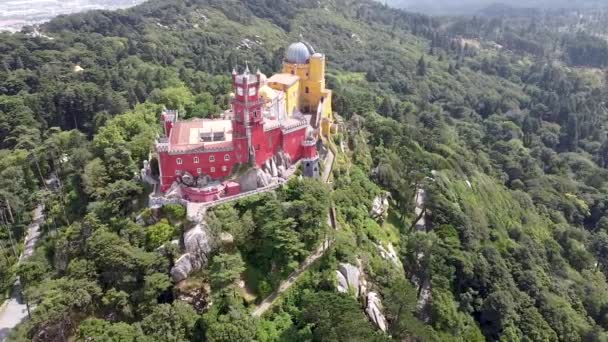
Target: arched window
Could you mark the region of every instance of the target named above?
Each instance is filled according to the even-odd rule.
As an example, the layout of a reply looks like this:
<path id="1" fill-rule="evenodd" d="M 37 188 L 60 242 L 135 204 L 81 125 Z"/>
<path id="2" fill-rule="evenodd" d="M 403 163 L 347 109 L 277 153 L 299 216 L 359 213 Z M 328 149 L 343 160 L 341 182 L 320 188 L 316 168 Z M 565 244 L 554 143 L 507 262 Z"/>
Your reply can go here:
<path id="1" fill-rule="evenodd" d="M 211 173 L 215 173 L 216 169 L 215 167 L 211 167 L 210 170 Z"/>
<path id="2" fill-rule="evenodd" d="M 308 94 L 309 94 L 309 87 L 305 87 L 305 93 Z"/>
<path id="3" fill-rule="evenodd" d="M 177 158 L 176 161 L 176 162 L 178 165 L 182 165 L 183 162 L 181 158 Z"/>
<path id="4" fill-rule="evenodd" d="M 225 171 L 223 172 L 227 171 L 227 166 L 223 165 L 225 166 L 222 166 L 222 171 Z"/>
<path id="5" fill-rule="evenodd" d="M 210 157 L 209 155 L 209 162 L 215 162 L 215 158 L 212 154 Z"/>
<path id="6" fill-rule="evenodd" d="M 197 168 L 197 172 L 198 174 L 202 174 L 202 169 L 201 168 Z"/>
<path id="7" fill-rule="evenodd" d="M 225 154 L 224 159 L 225 161 L 229 161 L 230 159 L 230 155 L 229 154 Z"/>
<path id="8" fill-rule="evenodd" d="M 199 157 L 195 156 L 197 157 L 194 157 L 194 163 L 198 164 L 199 162 Z"/>

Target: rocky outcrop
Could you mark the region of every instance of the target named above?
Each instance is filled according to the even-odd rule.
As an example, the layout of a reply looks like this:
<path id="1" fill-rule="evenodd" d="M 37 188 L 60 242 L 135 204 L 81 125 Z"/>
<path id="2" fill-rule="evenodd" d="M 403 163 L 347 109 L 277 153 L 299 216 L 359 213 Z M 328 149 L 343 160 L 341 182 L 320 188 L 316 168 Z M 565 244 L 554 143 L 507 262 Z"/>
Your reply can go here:
<path id="1" fill-rule="evenodd" d="M 243 174 L 243 175 L 239 177 L 238 183 L 240 184 L 242 192 L 246 192 L 255 190 L 258 186 L 257 177 L 257 172 L 255 169 L 251 169 L 247 171 Z"/>
<path id="2" fill-rule="evenodd" d="M 285 170 L 286 169 L 287 169 L 292 165 L 292 161 L 289 155 L 288 155 L 282 151 L 280 151 L 272 158 L 275 159 L 276 166 L 279 167 L 283 166 Z"/>
<path id="3" fill-rule="evenodd" d="M 181 256 L 176 261 L 171 271 L 171 275 L 174 282 L 180 282 L 186 279 L 192 271 L 192 264 L 190 260 L 190 254 L 186 253 Z"/>
<path id="4" fill-rule="evenodd" d="M 185 252 L 190 254 L 193 268 L 198 269 L 206 266 L 210 254 L 215 244 L 211 235 L 206 225 L 204 224 L 198 224 L 184 234 L 184 244 Z"/>
<path id="5" fill-rule="evenodd" d="M 215 246 L 215 242 L 205 224 L 197 224 L 196 226 L 188 231 L 184 235 L 184 254 L 179 257 L 171 271 L 172 278 L 176 282 L 182 281 L 188 277 L 191 272 L 198 270 L 206 266 L 209 261 L 209 256 Z"/>
<path id="6" fill-rule="evenodd" d="M 270 162 L 268 162 L 268 173 L 263 170 L 267 168 L 265 164 L 262 169 L 253 168 L 249 170 L 239 178 L 238 183 L 240 184 L 242 192 L 246 192 L 255 190 L 261 187 L 265 187 L 272 184 L 272 176 L 271 172 Z"/>
<path id="7" fill-rule="evenodd" d="M 191 187 L 195 186 L 196 182 L 196 181 L 192 174 L 191 174 L 187 171 L 182 175 L 181 180 L 183 184 L 189 187 Z"/>
<path id="8" fill-rule="evenodd" d="M 257 183 L 258 188 L 262 187 L 266 187 L 272 184 L 272 175 L 259 169 L 256 169 Z"/>
<path id="9" fill-rule="evenodd" d="M 374 198 L 370 212 L 370 216 L 374 219 L 378 221 L 382 222 L 386 219 L 388 215 L 389 205 L 389 201 L 390 193 L 386 192 Z"/>
<path id="10" fill-rule="evenodd" d="M 381 245 L 375 244 L 378 249 L 381 257 L 385 260 L 389 261 L 394 264 L 394 265 L 400 269 L 402 269 L 402 264 L 394 247 L 390 242 L 386 248 Z"/>
<path id="11" fill-rule="evenodd" d="M 372 291 L 367 294 L 367 301 L 366 312 L 371 321 L 381 330 L 385 332 L 387 331 L 388 327 L 387 321 L 382 311 L 382 305 L 381 300 L 379 296 L 376 292 Z"/>
<path id="12" fill-rule="evenodd" d="M 361 261 L 358 259 L 358 267 L 350 264 L 343 263 L 339 264 L 336 274 L 338 284 L 337 289 L 340 293 L 348 293 L 351 289 L 358 298 L 360 296 L 365 299 L 365 311 L 371 321 L 380 329 L 386 332 L 388 328 L 387 320 L 382 312 L 382 306 L 381 299 L 377 292 L 372 291 L 368 292 L 368 285 L 364 275 L 363 274 L 363 267 Z"/>
<path id="13" fill-rule="evenodd" d="M 175 181 L 167 192 L 166 192 L 164 197 L 168 199 L 179 199 L 183 198 L 180 184 L 176 182 Z"/>
<path id="14" fill-rule="evenodd" d="M 274 159 L 275 159 L 274 157 L 270 159 L 270 168 L 271 172 L 269 173 L 273 176 L 271 177 L 278 177 L 278 172 L 276 164 Z"/>
<path id="15" fill-rule="evenodd" d="M 415 202 L 416 204 L 415 210 L 415 214 L 417 218 L 419 217 L 418 221 L 414 224 L 417 231 L 426 231 L 426 214 L 425 210 L 426 198 L 426 192 L 423 188 L 419 187 L 416 192 Z"/>
<path id="16" fill-rule="evenodd" d="M 357 267 L 350 264 L 342 263 L 338 266 L 336 273 L 338 284 L 338 291 L 344 293 L 348 293 L 349 289 L 354 291 L 355 295 L 358 297 L 360 293 L 360 271 Z"/>

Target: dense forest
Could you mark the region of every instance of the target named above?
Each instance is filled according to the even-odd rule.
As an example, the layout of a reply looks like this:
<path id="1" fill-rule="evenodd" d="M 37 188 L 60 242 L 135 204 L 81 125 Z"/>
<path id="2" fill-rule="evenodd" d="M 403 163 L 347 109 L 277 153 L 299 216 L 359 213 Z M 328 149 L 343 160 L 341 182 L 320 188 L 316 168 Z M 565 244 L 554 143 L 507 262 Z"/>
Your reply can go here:
<path id="1" fill-rule="evenodd" d="M 568 16 L 524 17 L 435 18 L 400 11 L 369 0 L 152 0 L 129 10 L 91 12 L 59 17 L 39 28 L 0 36 L 0 294 L 5 295 L 18 275 L 32 315 L 11 333 L 9 341 L 309 341 L 605 341 L 608 337 L 608 178 L 607 75 L 608 47 L 601 23 L 608 12 L 596 10 L 598 16 L 573 23 Z M 217 247 L 209 266 L 176 285 L 168 275 L 178 253 L 173 241 L 191 227 L 183 207 L 170 204 L 155 214 L 145 206 L 150 189 L 136 178 L 161 127 L 157 119 L 163 107 L 180 109 L 188 117 L 208 117 L 228 107 L 231 67 L 247 62 L 267 73 L 279 70 L 286 46 L 303 38 L 328 56 L 327 84 L 334 92 L 333 110 L 344 119 L 343 130 L 333 138 L 332 146 L 340 146 L 330 188 L 316 180 L 291 181 L 278 191 L 212 209 L 207 220 L 214 234 L 231 233 L 234 243 Z M 340 263 L 361 264 L 370 286 L 382 297 L 389 331 L 383 334 L 368 320 L 357 296 L 337 292 L 335 271 Z M 329 235 L 336 243 L 271 310 L 260 318 L 251 316 L 252 308 L 275 289 Z M 44 203 L 43 236 L 32 258 L 17 264 L 25 228 L 31 220 L 31 209 Z M 425 230 L 415 229 L 414 196 L 420 187 L 427 191 Z M 369 217 L 375 197 L 389 191 L 391 208 L 385 221 Z M 387 261 L 378 254 L 378 247 L 392 244 L 398 253 L 398 263 Z M 328 205 L 335 207 L 340 231 L 330 230 L 325 219 Z M 422 283 L 428 283 L 431 300 L 420 302 Z"/>

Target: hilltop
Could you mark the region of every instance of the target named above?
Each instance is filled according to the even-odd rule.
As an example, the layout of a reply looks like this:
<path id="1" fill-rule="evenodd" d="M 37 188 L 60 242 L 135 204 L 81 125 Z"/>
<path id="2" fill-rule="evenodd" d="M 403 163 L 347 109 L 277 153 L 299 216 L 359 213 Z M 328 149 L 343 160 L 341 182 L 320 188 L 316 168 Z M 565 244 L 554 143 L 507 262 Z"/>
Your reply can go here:
<path id="1" fill-rule="evenodd" d="M 578 25 L 559 15 L 540 22 L 527 18 L 437 18 L 404 12 L 367 0 L 155 1 L 122 11 L 97 11 L 56 18 L 41 27 L 42 36 L 0 34 L 0 118 L 0 192 L 8 198 L 15 220 L 9 224 L 16 240 L 21 237 L 35 203 L 42 201 L 47 209 L 41 242 L 33 256 L 15 270 L 11 248 L 2 248 L 1 286 L 6 290 L 19 273 L 33 316 L 11 333 L 14 340 L 62 341 L 68 338 L 102 340 L 207 340 L 212 341 L 399 340 L 476 341 L 489 340 L 598 341 L 607 337 L 608 209 L 607 191 L 608 141 L 606 94 L 607 42 L 601 38 L 601 12 L 583 23 L 576 35 L 557 28 Z M 208 212 L 209 240 L 219 243 L 204 257 L 210 265 L 177 285 L 168 275 L 182 248 L 199 232 L 187 218 L 183 207 L 175 204 L 154 212 L 147 207 L 148 189 L 136 176 L 161 129 L 158 118 L 165 106 L 190 116 L 204 118 L 229 107 L 232 68 L 245 62 L 268 74 L 280 69 L 288 44 L 304 40 L 327 56 L 327 87 L 333 90 L 332 108 L 342 119 L 342 131 L 326 143 L 337 158 L 328 185 L 312 180 L 292 180 L 276 191 L 217 207 Z M 329 239 L 334 243 L 261 318 L 251 316 L 251 311 Z M 340 230 L 330 229 L 326 213 L 331 212 Z M 1 235 L 7 247 L 11 238 Z"/>

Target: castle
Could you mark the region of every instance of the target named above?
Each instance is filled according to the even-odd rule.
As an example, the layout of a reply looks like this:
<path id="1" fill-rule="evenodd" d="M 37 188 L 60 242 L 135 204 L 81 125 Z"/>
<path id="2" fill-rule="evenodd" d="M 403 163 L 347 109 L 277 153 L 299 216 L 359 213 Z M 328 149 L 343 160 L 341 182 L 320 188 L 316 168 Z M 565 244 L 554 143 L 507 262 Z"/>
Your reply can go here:
<path id="1" fill-rule="evenodd" d="M 232 78 L 234 93 L 231 106 L 219 119 L 196 119 L 180 122 L 178 111 L 165 110 L 161 116 L 165 136 L 158 139 L 155 145 L 159 163 L 160 191 L 164 193 L 174 188 L 179 188 L 181 197 L 191 202 L 206 202 L 240 193 L 243 189 L 238 181 L 228 180 L 239 164 L 257 168 L 272 169 L 271 176 L 286 176 L 287 168 L 298 162 L 303 162 L 304 175 L 314 177 L 319 175 L 317 144 L 320 136 L 326 136 L 330 133 L 333 122 L 331 103 L 331 90 L 325 88 L 325 56 L 315 52 L 309 44 L 300 42 L 290 45 L 285 56 L 282 72 L 268 78 L 260 72 L 251 73 L 248 67 L 241 73 L 233 69 Z"/>

